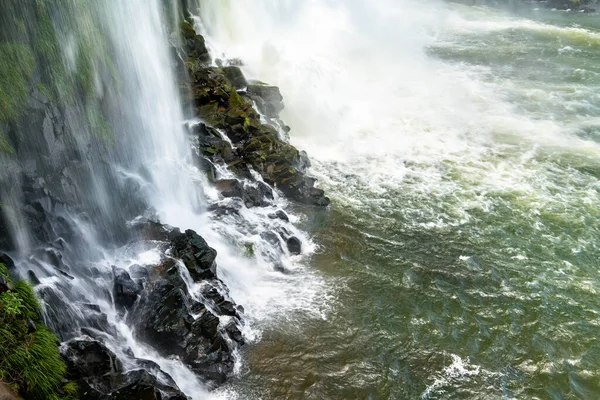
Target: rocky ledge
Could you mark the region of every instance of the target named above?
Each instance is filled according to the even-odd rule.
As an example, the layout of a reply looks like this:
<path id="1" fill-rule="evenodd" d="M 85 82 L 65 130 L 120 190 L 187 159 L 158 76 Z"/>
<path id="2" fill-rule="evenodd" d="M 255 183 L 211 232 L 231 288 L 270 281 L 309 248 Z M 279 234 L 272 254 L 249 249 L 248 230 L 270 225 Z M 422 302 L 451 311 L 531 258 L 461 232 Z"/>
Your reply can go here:
<path id="1" fill-rule="evenodd" d="M 189 79 L 181 83 L 186 89 L 185 94 L 193 105 L 195 115 L 204 122 L 192 127 L 192 132 L 198 139 L 198 166 L 207 171 L 210 178 L 216 179 L 215 165 L 222 165 L 239 178 L 253 180 L 252 171 L 257 172 L 266 183 L 280 190 L 286 197 L 300 203 L 326 207 L 330 202 L 321 189 L 315 187 L 316 179 L 305 175 L 310 163 L 306 153 L 289 144 L 286 137 L 290 129 L 279 118 L 279 112 L 284 108 L 282 95 L 277 87 L 260 82 L 248 82 L 238 65 L 209 66 L 210 57 L 205 45 L 205 41 L 188 22 L 182 22 L 183 47 L 183 62 L 179 64 L 181 77 L 187 75 Z"/>

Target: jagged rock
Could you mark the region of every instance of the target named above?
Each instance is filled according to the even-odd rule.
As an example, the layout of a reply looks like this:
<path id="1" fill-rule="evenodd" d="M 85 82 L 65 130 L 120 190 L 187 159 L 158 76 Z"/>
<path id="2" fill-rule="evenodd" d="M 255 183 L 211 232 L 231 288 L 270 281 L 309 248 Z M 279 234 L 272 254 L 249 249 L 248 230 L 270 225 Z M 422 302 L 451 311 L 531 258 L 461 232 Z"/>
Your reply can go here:
<path id="1" fill-rule="evenodd" d="M 217 383 L 222 383 L 233 368 L 233 361 L 231 357 L 231 350 L 218 331 L 219 319 L 211 312 L 205 308 L 196 306 L 192 311 L 193 301 L 181 276 L 175 259 L 167 259 L 152 270 L 147 286 L 129 316 L 129 323 L 136 328 L 135 335 L 141 341 L 152 344 L 159 353 L 165 356 L 177 356 L 197 374 L 204 379 Z M 186 242 L 190 239 L 180 238 Z"/>
<path id="2" fill-rule="evenodd" d="M 119 268 L 113 267 L 113 275 L 114 279 L 113 290 L 113 294 L 116 307 L 120 310 L 127 310 L 131 308 L 137 299 L 142 287 L 132 280 L 128 272 Z"/>
<path id="3" fill-rule="evenodd" d="M 278 210 L 274 213 L 272 213 L 268 215 L 269 218 L 274 219 L 280 219 L 284 221 L 289 222 L 289 218 L 287 214 L 282 210 Z"/>
<path id="4" fill-rule="evenodd" d="M 67 364 L 67 377 L 77 383 L 79 388 L 79 395 L 81 399 L 99 400 L 106 400 L 116 398 L 126 400 L 166 399 L 177 400 L 187 400 L 186 396 L 179 390 L 173 380 L 153 363 L 146 360 L 140 360 L 142 365 L 146 365 L 148 370 L 142 369 L 125 372 L 121 363 L 113 352 L 100 342 L 96 340 L 86 339 L 78 339 L 65 343 L 61 348 L 61 352 Z M 169 384 L 159 382 L 156 376 L 147 371 L 152 370 L 164 377 L 161 381 Z"/>
<path id="5" fill-rule="evenodd" d="M 143 369 L 139 369 L 127 373 L 122 379 L 129 383 L 112 392 L 111 398 L 126 400 L 187 400 L 188 398 L 177 389 L 163 385 L 159 382 L 155 376 Z"/>
<path id="6" fill-rule="evenodd" d="M 10 257 L 5 253 L 0 252 L 0 263 L 5 265 L 6 268 L 10 271 L 14 271 L 15 269 L 15 264 L 11 257 Z"/>
<path id="7" fill-rule="evenodd" d="M 206 46 L 204 38 L 200 35 L 196 34 L 195 30 L 189 23 L 184 21 L 182 24 L 182 28 L 184 45 L 184 49 L 188 58 L 200 61 L 202 63 L 209 63 L 211 59 Z"/>
<path id="8" fill-rule="evenodd" d="M 279 237 L 276 233 L 269 231 L 265 231 L 260 233 L 260 237 L 268 243 L 279 253 L 277 254 L 281 254 L 283 251 Z"/>
<path id="9" fill-rule="evenodd" d="M 236 91 L 246 85 L 241 70 L 234 67 L 206 67 L 191 63 L 188 69 L 190 77 L 190 95 L 197 115 L 206 122 L 198 127 L 199 152 L 209 163 L 224 164 L 237 176 L 254 180 L 250 170 L 252 169 L 260 174 L 265 182 L 279 189 L 289 198 L 301 203 L 326 207 L 330 202 L 321 189 L 315 188 L 315 180 L 305 176 L 305 171 L 310 165 L 307 155 L 283 140 L 275 127 L 263 123 L 259 114 L 252 106 L 253 101 L 259 109 L 267 117 L 276 119 L 283 106 L 283 98 L 278 88 L 259 82 L 248 83 L 245 93 Z M 249 189 L 252 193 L 245 201 L 247 207 L 266 205 L 265 196 L 256 196 L 254 189 Z M 185 35 L 192 37 L 195 33 L 192 27 L 188 25 L 183 27 Z M 202 165 L 203 170 L 211 171 L 211 165 L 200 159 L 198 164 Z M 216 129 L 224 132 L 233 145 L 223 138 Z M 237 186 L 235 197 L 243 197 Z M 279 126 L 284 124 L 278 121 Z"/>
<path id="10" fill-rule="evenodd" d="M 179 229 L 157 222 L 149 220 L 140 220 L 130 226 L 129 232 L 130 236 L 129 240 L 151 240 L 169 242 L 182 232 Z"/>
<path id="11" fill-rule="evenodd" d="M 244 189 L 240 181 L 236 179 L 224 179 L 216 182 L 215 185 L 216 187 L 224 197 L 234 197 L 243 198 L 244 194 Z"/>
<path id="12" fill-rule="evenodd" d="M 222 68 L 223 73 L 228 80 L 232 87 L 236 89 L 242 89 L 246 87 L 248 83 L 241 70 L 238 66 L 226 66 Z"/>
<path id="13" fill-rule="evenodd" d="M 29 270 L 27 272 L 28 279 L 31 284 L 35 286 L 39 285 L 41 283 L 39 279 L 34 272 L 35 271 Z"/>
<path id="14" fill-rule="evenodd" d="M 10 226 L 7 219 L 4 214 L 3 209 L 4 207 L 0 205 L 0 249 L 8 251 L 14 250 L 15 247 L 10 230 Z"/>
<path id="15" fill-rule="evenodd" d="M 302 243 L 297 237 L 293 236 L 289 238 L 288 238 L 286 242 L 287 247 L 290 253 L 296 255 L 297 255 L 301 254 L 302 250 Z"/>
<path id="16" fill-rule="evenodd" d="M 214 287 L 212 287 L 207 291 L 203 292 L 204 297 L 212 301 L 214 306 L 219 313 L 223 315 L 233 316 L 237 316 L 237 311 L 235 305 L 231 302 L 226 300 L 222 294 Z"/>
<path id="17" fill-rule="evenodd" d="M 278 117 L 279 113 L 284 109 L 283 98 L 278 87 L 274 86 L 270 86 L 262 83 L 253 83 L 248 85 L 247 91 L 251 98 L 256 101 L 259 109 L 262 113 L 269 117 L 274 118 Z"/>
<path id="18" fill-rule="evenodd" d="M 172 241 L 174 255 L 182 260 L 189 272 L 191 276 L 194 280 L 201 280 L 215 277 L 215 266 L 214 262 L 217 254 L 216 250 L 210 247 L 202 237 L 192 230 L 186 230 L 185 232 L 176 236 Z"/>

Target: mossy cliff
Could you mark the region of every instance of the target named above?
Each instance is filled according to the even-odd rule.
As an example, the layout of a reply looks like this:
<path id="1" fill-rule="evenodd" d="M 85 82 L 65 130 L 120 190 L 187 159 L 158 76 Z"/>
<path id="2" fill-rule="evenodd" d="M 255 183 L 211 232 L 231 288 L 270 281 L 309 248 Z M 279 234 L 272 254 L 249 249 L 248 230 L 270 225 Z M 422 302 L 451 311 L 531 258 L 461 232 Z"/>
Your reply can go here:
<path id="1" fill-rule="evenodd" d="M 218 67 L 209 65 L 211 59 L 206 48 L 204 38 L 198 34 L 188 22 L 183 22 L 181 28 L 183 40 L 184 64 L 190 80 L 184 85 L 197 117 L 201 118 L 205 123 L 197 132 L 200 144 L 199 151 L 207 162 L 227 165 L 228 169 L 241 178 L 251 177 L 250 169 L 258 172 L 267 183 L 277 188 L 289 198 L 301 203 L 327 207 L 329 201 L 322 190 L 315 187 L 316 180 L 305 175 L 307 169 L 310 165 L 307 155 L 288 143 L 286 136 L 290 129 L 279 120 L 278 115 L 283 108 L 283 99 L 278 88 L 259 82 L 248 82 L 238 66 L 232 65 Z"/>
<path id="2" fill-rule="evenodd" d="M 13 391 L 26 399 L 42 400 L 63 399 L 72 399 L 70 395 L 75 393 L 77 389 L 75 385 L 65 380 L 66 366 L 59 352 L 57 338 L 40 321 L 40 307 L 32 288 L 24 281 L 12 282 L 7 269 L 4 265 L 0 265 L 0 380 Z"/>

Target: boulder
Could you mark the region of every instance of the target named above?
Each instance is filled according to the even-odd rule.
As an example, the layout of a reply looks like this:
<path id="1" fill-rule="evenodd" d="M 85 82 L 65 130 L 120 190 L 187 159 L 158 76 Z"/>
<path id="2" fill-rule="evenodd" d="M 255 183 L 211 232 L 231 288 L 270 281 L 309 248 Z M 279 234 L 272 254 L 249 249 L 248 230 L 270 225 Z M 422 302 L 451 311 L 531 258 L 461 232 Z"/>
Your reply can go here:
<path id="1" fill-rule="evenodd" d="M 235 179 L 223 179 L 216 182 L 215 186 L 224 197 L 233 197 L 244 198 L 244 190 L 243 186 L 239 180 Z"/>
<path id="2" fill-rule="evenodd" d="M 278 87 L 255 82 L 247 86 L 247 91 L 250 97 L 255 100 L 260 111 L 268 117 L 275 119 L 284 108 L 283 101 L 283 97 Z"/>
<path id="3" fill-rule="evenodd" d="M 67 364 L 67 377 L 78 384 L 79 399 L 106 400 L 116 398 L 126 400 L 184 400 L 188 399 L 179 389 L 170 376 L 162 371 L 156 364 L 146 360 L 139 360 L 139 364 L 146 366 L 147 368 L 125 372 L 123 366 L 114 353 L 99 341 L 88 339 L 76 339 L 63 344 L 61 348 L 61 353 Z M 162 379 L 159 381 L 151 371 L 160 375 Z"/>
<path id="4" fill-rule="evenodd" d="M 302 250 L 302 243 L 297 237 L 293 236 L 289 238 L 288 238 L 286 242 L 287 247 L 289 252 L 292 254 L 297 255 L 301 254 Z"/>
<path id="5" fill-rule="evenodd" d="M 116 308 L 121 311 L 127 310 L 131 308 L 137 299 L 142 287 L 132 280 L 128 272 L 120 268 L 113 267 L 113 276 L 114 280 L 113 289 L 113 296 Z"/>
<path id="6" fill-rule="evenodd" d="M 199 376 L 208 381 L 216 383 L 223 383 L 226 377 L 233 369 L 233 360 L 231 356 L 231 349 L 218 330 L 219 318 L 205 307 L 200 306 L 193 301 L 182 278 L 176 260 L 168 259 L 152 270 L 146 288 L 127 319 L 130 325 L 136 327 L 135 334 L 138 339 L 153 346 L 162 356 L 177 356 Z"/>
<path id="7" fill-rule="evenodd" d="M 271 219 L 280 219 L 284 221 L 289 222 L 289 218 L 287 214 L 282 210 L 278 210 L 274 213 L 272 213 L 267 216 Z"/>
<path id="8" fill-rule="evenodd" d="M 232 87 L 236 89 L 244 89 L 248 84 L 241 70 L 238 66 L 227 66 L 220 68 Z"/>
<path id="9" fill-rule="evenodd" d="M 215 260 L 217 252 L 207 244 L 205 240 L 195 232 L 191 230 L 186 230 L 185 233 L 178 234 L 172 241 L 172 246 L 174 255 L 182 260 L 189 272 L 192 278 L 197 281 L 214 278 L 216 269 Z"/>

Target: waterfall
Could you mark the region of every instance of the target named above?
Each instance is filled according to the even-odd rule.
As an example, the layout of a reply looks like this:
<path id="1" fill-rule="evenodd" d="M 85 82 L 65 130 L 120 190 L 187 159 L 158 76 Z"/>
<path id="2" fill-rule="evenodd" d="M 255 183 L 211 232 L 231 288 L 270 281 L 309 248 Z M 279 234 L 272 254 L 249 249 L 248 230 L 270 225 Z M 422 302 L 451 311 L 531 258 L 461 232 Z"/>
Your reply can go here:
<path id="1" fill-rule="evenodd" d="M 2 52 L 18 51 L 8 57 L 22 87 L 11 115 L 3 114 L 0 123 L 1 156 L 0 191 L 2 206 L 1 228 L 7 239 L 0 246 L 15 260 L 17 273 L 33 282 L 43 303 L 45 321 L 64 342 L 91 336 L 102 341 L 120 359 L 126 369 L 140 368 L 140 360 L 151 360 L 172 377 L 181 391 L 195 399 L 206 398 L 205 386 L 183 362 L 168 357 L 137 338 L 131 315 L 115 306 L 115 286 L 121 270 L 135 278 L 136 273 L 171 256 L 164 245 L 153 240 L 131 241 L 130 230 L 141 221 L 158 221 L 184 230 L 193 228 L 217 251 L 217 274 L 229 289 L 216 282 L 215 286 L 226 300 L 230 297 L 245 308 L 244 331 L 247 340 L 259 339 L 262 325 L 299 309 L 313 309 L 317 298 L 323 295 L 322 281 L 307 269 L 305 263 L 315 249 L 308 236 L 293 224 L 301 219 L 289 211 L 290 222 L 270 216 L 289 203 L 277 195 L 269 207 L 250 209 L 244 206 L 237 215 L 225 216 L 207 209 L 221 200 L 218 193 L 194 163 L 192 131 L 199 121 L 189 117 L 179 93 L 176 73 L 178 36 L 177 7 L 157 0 L 135 0 L 107 2 L 31 1 L 2 5 Z M 178 265 L 192 302 L 211 304 L 201 293 L 206 287 L 193 283 L 182 263 Z M 297 257 L 285 250 L 275 231 L 301 238 L 304 253 Z M 220 330 L 224 331 L 231 318 L 221 316 Z M 218 170 L 220 178 L 233 177 L 229 171 Z M 171 382 L 152 368 L 161 382 Z M 235 352 L 237 369 L 241 361 Z"/>

